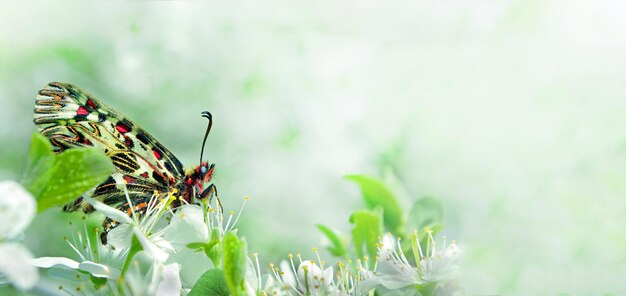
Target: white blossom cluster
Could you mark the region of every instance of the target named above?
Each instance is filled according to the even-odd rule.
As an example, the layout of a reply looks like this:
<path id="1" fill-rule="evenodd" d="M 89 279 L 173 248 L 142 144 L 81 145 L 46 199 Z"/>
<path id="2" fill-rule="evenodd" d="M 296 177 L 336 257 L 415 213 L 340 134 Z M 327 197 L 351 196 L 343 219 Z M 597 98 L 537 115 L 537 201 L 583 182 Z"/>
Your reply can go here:
<path id="1" fill-rule="evenodd" d="M 84 228 L 65 241 L 76 255 L 73 259 L 62 257 L 34 257 L 20 242 L 21 234 L 35 215 L 36 203 L 31 195 L 16 182 L 0 182 L 0 284 L 11 284 L 21 290 L 35 289 L 54 295 L 53 287 L 69 295 L 187 295 L 201 273 L 215 266 L 202 252 L 195 252 L 189 248 L 190 244 L 210 241 L 212 237 L 222 238 L 226 232 L 233 231 L 239 217 L 230 212 L 225 220 L 223 212 L 206 205 L 186 204 L 172 211 L 170 205 L 177 198 L 171 194 L 166 198 L 151 197 L 144 215 L 130 215 L 96 200 L 85 198 L 95 209 L 120 224 L 107 234 L 108 245 L 103 245 L 97 235 Z M 398 239 L 387 233 L 378 245 L 378 254 L 375 260 L 364 259 L 328 266 L 314 247 L 315 260 L 304 260 L 300 254 L 292 255 L 278 265 L 270 264 L 268 273 L 261 269 L 257 253 L 247 258 L 245 288 L 248 295 L 370 295 L 374 288 L 382 295 L 421 295 L 414 287 L 431 285 L 435 295 L 463 294 L 454 279 L 460 256 L 459 247 L 453 242 L 437 250 L 433 236 L 427 228 L 427 246 L 421 246 L 418 239 L 411 240 L 412 259 L 407 259 Z M 40 279 L 36 268 L 48 270 L 46 277 Z M 188 272 L 195 267 L 197 272 Z M 130 205 L 133 201 L 126 196 Z"/>

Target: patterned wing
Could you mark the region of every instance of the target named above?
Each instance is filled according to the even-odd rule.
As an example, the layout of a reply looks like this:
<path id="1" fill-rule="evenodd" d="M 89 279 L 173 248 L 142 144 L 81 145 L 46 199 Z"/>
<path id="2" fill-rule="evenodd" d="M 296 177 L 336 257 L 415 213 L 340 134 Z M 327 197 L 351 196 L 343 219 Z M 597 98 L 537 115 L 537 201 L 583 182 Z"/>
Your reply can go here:
<path id="1" fill-rule="evenodd" d="M 184 176 L 184 170 L 179 160 L 154 138 L 130 120 L 77 87 L 70 84 L 54 82 L 40 90 L 36 100 L 34 121 L 42 134 L 49 138 L 57 152 L 76 147 L 94 147 L 103 151 L 110 157 L 117 170 L 109 179 L 98 186 L 91 196 L 113 206 L 126 202 L 122 182 L 126 182 L 129 195 L 133 199 L 143 199 L 152 195 L 154 191 L 165 192 Z M 66 210 L 74 210 L 86 204 L 78 201 L 66 206 Z"/>

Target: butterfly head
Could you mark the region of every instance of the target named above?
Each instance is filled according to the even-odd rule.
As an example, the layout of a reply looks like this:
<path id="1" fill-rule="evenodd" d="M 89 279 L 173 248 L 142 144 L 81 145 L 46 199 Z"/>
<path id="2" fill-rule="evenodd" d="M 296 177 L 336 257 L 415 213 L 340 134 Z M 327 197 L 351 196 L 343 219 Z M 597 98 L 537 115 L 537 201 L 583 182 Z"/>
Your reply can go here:
<path id="1" fill-rule="evenodd" d="M 208 125 L 205 134 L 201 150 L 200 159 L 200 165 L 186 173 L 186 178 L 185 178 L 187 197 L 188 200 L 195 199 L 203 199 L 212 194 L 216 194 L 214 185 L 209 185 L 206 189 L 204 185 L 210 182 L 213 175 L 215 164 L 210 164 L 206 161 L 202 160 L 204 149 L 208 135 L 212 126 L 212 115 L 207 111 L 201 112 L 201 116 L 208 119 Z"/>
<path id="2" fill-rule="evenodd" d="M 212 177 L 215 165 L 216 164 L 211 164 L 209 165 L 207 161 L 203 161 L 200 166 L 199 165 L 196 169 L 197 175 L 199 179 L 198 181 L 201 183 L 209 183 Z"/>
<path id="3" fill-rule="evenodd" d="M 180 188 L 186 193 L 185 198 L 188 202 L 192 202 L 194 199 L 203 198 L 206 196 L 202 196 L 205 190 L 205 185 L 211 181 L 214 171 L 215 164 L 210 164 L 204 160 L 200 165 L 186 172 L 184 188 Z"/>

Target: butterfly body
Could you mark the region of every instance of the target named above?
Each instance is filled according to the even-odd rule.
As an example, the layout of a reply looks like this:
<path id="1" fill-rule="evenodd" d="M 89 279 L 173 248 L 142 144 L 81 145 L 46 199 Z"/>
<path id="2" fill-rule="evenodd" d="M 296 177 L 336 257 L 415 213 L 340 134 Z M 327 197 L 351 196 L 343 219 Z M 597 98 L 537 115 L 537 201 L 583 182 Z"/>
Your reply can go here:
<path id="1" fill-rule="evenodd" d="M 212 183 L 207 189 L 211 188 L 210 192 L 206 190 L 203 185 L 210 182 L 214 171 L 214 165 L 204 161 L 198 166 L 185 171 L 181 163 L 171 152 L 144 130 L 132 121 L 75 86 L 65 83 L 51 82 L 39 92 L 36 100 L 34 121 L 40 132 L 48 138 L 52 144 L 56 153 L 76 147 L 91 147 L 101 150 L 111 159 L 116 171 L 105 181 L 96 187 L 91 193 L 91 197 L 118 208 L 130 211 L 125 192 L 127 192 L 136 211 L 140 213 L 151 196 L 156 193 L 161 196 L 176 192 L 183 199 L 175 204 L 183 202 L 192 203 L 196 197 L 203 197 L 215 192 Z M 87 212 L 92 210 L 83 199 L 79 198 L 63 208 L 67 211 L 82 209 Z M 105 232 L 111 227 L 116 225 L 105 225 Z"/>

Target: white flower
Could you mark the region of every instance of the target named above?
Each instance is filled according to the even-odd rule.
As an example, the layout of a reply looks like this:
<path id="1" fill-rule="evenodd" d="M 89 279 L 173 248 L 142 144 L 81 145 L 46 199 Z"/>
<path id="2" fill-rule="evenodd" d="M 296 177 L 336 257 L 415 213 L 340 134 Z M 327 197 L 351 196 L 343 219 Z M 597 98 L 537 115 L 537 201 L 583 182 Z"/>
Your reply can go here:
<path id="1" fill-rule="evenodd" d="M 29 264 L 33 254 L 22 245 L 18 243 L 8 241 L 16 239 L 29 224 L 35 215 L 36 203 L 32 195 L 28 192 L 19 184 L 13 181 L 2 181 L 0 184 L 0 284 L 5 283 L 11 283 L 16 287 L 22 290 L 26 290 L 32 288 L 38 280 L 38 274 L 36 268 Z"/>
<path id="2" fill-rule="evenodd" d="M 445 245 L 445 237 L 443 250 L 437 251 L 435 242 L 431 231 L 427 227 L 426 232 L 428 233 L 426 251 L 421 247 L 417 238 L 417 231 L 411 237 L 411 245 L 417 264 L 411 265 L 402 251 L 399 239 L 394 239 L 391 234 L 386 235 L 380 244 L 378 253 L 379 259 L 378 265 L 376 271 L 376 277 L 381 284 L 386 288 L 391 289 L 397 289 L 411 285 L 430 283 L 444 283 L 454 278 L 460 256 L 459 248 L 454 241 L 448 246 Z"/>
<path id="3" fill-rule="evenodd" d="M 203 210 L 200 206 L 190 204 L 181 206 L 174 214 L 168 226 L 163 230 L 165 238 L 172 242 L 176 249 L 179 250 L 183 248 L 186 248 L 187 244 L 195 242 L 207 242 L 209 239 L 209 228 L 205 223 Z"/>
<path id="4" fill-rule="evenodd" d="M 208 205 L 204 204 L 202 206 L 194 204 L 189 204 L 179 207 L 173 215 L 169 224 L 162 229 L 163 236 L 174 245 L 176 250 L 180 251 L 191 243 L 207 243 L 214 234 L 217 233 L 217 238 L 221 241 L 225 232 L 234 231 L 237 222 L 245 206 L 248 197 L 246 196 L 237 217 L 234 211 L 228 212 L 228 219 L 224 222 L 224 213 Z"/>
<path id="5" fill-rule="evenodd" d="M 376 271 L 377 275 L 376 277 L 382 285 L 389 289 L 397 289 L 409 285 L 420 284 L 422 283 L 418 271 L 412 266 L 411 266 L 400 248 L 400 242 L 393 238 L 394 237 L 390 234 L 384 236 L 383 241 L 379 244 L 378 253 L 379 261 Z"/>
<path id="6" fill-rule="evenodd" d="M 244 197 L 244 201 L 237 216 L 234 211 L 228 212 L 228 216 L 226 220 L 223 212 L 204 203 L 200 205 L 194 204 L 189 204 L 179 207 L 172 216 L 169 224 L 163 228 L 162 233 L 164 238 L 172 244 L 176 252 L 170 256 L 170 260 L 174 260 L 181 264 L 182 270 L 181 275 L 185 287 L 192 287 L 194 284 L 207 269 L 214 267 L 213 263 L 207 256 L 205 252 L 196 252 L 200 247 L 221 242 L 225 233 L 230 231 L 234 231 L 240 214 L 241 214 L 249 197 Z M 190 249 L 189 244 L 198 246 Z M 218 244 L 217 248 L 221 248 Z"/>
<path id="7" fill-rule="evenodd" d="M 32 264 L 40 268 L 58 268 L 78 270 L 85 272 L 99 278 L 115 279 L 119 277 L 120 273 L 120 268 L 127 253 L 127 250 L 115 250 L 108 246 L 102 245 L 96 235 L 91 239 L 85 225 L 84 233 L 79 233 L 74 237 L 72 241 L 66 240 L 68 244 L 75 252 L 79 258 L 79 261 L 63 257 L 41 257 L 32 260 Z"/>
<path id="8" fill-rule="evenodd" d="M 29 260 L 32 259 L 32 255 L 23 245 L 16 243 L 4 243 L 0 245 L 0 284 L 5 283 L 11 283 L 21 290 L 27 290 L 33 287 L 38 278 L 37 270 L 30 264 Z"/>
<path id="9" fill-rule="evenodd" d="M 451 244 L 441 251 L 435 252 L 434 248 L 430 256 L 422 260 L 422 270 L 423 274 L 422 277 L 425 281 L 432 282 L 449 280 L 455 277 L 458 267 L 458 262 L 460 259 L 460 251 L 454 240 Z"/>
<path id="10" fill-rule="evenodd" d="M 45 257 L 34 259 L 33 264 L 42 268 L 50 268 L 49 274 L 59 286 L 59 289 L 71 295 L 121 295 L 137 295 L 180 295 L 182 286 L 179 274 L 180 270 L 179 265 L 175 263 L 169 264 L 164 264 L 156 260 L 145 251 L 140 251 L 134 256 L 126 273 L 122 275 L 121 269 L 129 250 L 115 250 L 109 245 L 103 246 L 97 236 L 90 239 L 85 229 L 85 237 L 80 234 L 72 242 L 68 241 L 69 246 L 80 256 L 80 262 L 71 259 L 60 257 Z"/>
<path id="11" fill-rule="evenodd" d="M 189 243 L 206 242 L 209 240 L 209 231 L 207 226 L 204 221 L 204 214 L 202 208 L 197 205 L 183 205 L 173 214 L 169 224 L 163 230 L 163 237 L 170 242 L 177 252 L 171 255 L 169 260 L 181 264 L 181 277 L 185 287 L 192 287 L 206 270 L 214 266 L 204 252 L 198 252 L 187 247 Z"/>
<path id="12" fill-rule="evenodd" d="M 160 199 L 154 194 L 148 203 L 144 214 L 139 217 L 133 209 L 131 218 L 125 213 L 101 202 L 88 197 L 84 197 L 94 208 L 120 224 L 109 232 L 107 236 L 108 243 L 118 249 L 130 249 L 133 235 L 136 237 L 142 246 L 144 251 L 156 260 L 160 262 L 165 262 L 170 254 L 174 252 L 174 248 L 168 241 L 163 238 L 163 229 L 154 229 L 169 208 L 169 206 L 174 199 L 170 194 L 169 198 Z M 131 209 L 135 208 L 125 189 L 127 201 Z"/>
<path id="13" fill-rule="evenodd" d="M 288 261 L 283 260 L 280 264 L 280 268 L 270 264 L 270 268 L 274 277 L 287 295 L 296 295 L 300 296 L 309 295 L 354 296 L 361 296 L 370 295 L 370 293 L 379 283 L 375 277 L 375 273 L 369 270 L 369 266 L 366 258 L 365 263 L 358 259 L 356 269 L 351 269 L 351 264 L 338 263 L 338 268 L 336 274 L 332 266 L 325 268 L 325 263 L 320 257 L 316 247 L 312 249 L 317 257 L 317 261 L 309 260 L 302 260 L 300 254 L 295 255 L 299 262 L 297 269 L 293 257 L 290 253 Z M 273 294 L 267 293 L 267 295 L 275 295 Z"/>
<path id="14" fill-rule="evenodd" d="M 299 282 L 308 287 L 309 288 L 305 290 L 310 290 L 312 295 L 320 295 L 329 291 L 332 290 L 333 278 L 333 267 L 331 266 L 325 269 L 319 267 L 313 260 L 305 260 L 299 265 L 298 270 L 298 274 Z"/>
<path id="15" fill-rule="evenodd" d="M 0 241 L 2 241 L 14 238 L 22 232 L 30 223 L 34 217 L 36 208 L 36 203 L 31 194 L 22 187 L 19 183 L 10 180 L 0 182 Z"/>
<path id="16" fill-rule="evenodd" d="M 283 260 L 280 265 L 280 268 L 275 268 L 273 264 L 269 264 L 274 276 L 281 285 L 287 290 L 289 295 L 342 295 L 342 292 L 334 286 L 333 278 L 334 274 L 332 266 L 324 269 L 324 262 L 318 257 L 319 267 L 314 260 L 301 260 L 300 254 L 296 255 L 300 262 L 297 269 L 295 267 L 293 255 L 289 253 L 289 262 Z M 318 254 L 315 247 L 314 252 Z"/>
<path id="17" fill-rule="evenodd" d="M 267 274 L 262 275 L 259 265 L 258 255 L 253 253 L 254 261 L 248 257 L 247 260 L 246 274 L 245 279 L 246 289 L 248 296 L 265 295 L 271 295 L 276 296 L 284 294 L 271 275 Z"/>
<path id="18" fill-rule="evenodd" d="M 63 257 L 41 257 L 32 260 L 32 264 L 37 267 L 50 269 L 49 274 L 58 284 L 60 289 L 65 291 L 70 294 L 87 295 L 99 294 L 100 295 L 107 295 L 117 290 L 117 282 L 121 274 L 121 268 L 123 261 L 127 254 L 127 250 L 114 250 L 109 246 L 103 246 L 98 237 L 97 232 L 91 239 L 85 225 L 84 233 L 79 233 L 70 240 L 65 239 L 68 244 L 75 252 L 79 258 L 79 261 Z M 102 286 L 95 285 L 91 277 L 102 279 Z"/>
<path id="19" fill-rule="evenodd" d="M 380 284 L 379 283 L 373 271 L 370 270 L 369 264 L 369 260 L 366 256 L 364 261 L 357 260 L 356 270 L 352 269 L 350 265 L 346 266 L 343 262 L 338 262 L 338 272 L 336 285 L 343 295 L 369 295 L 370 291 Z"/>
<path id="20" fill-rule="evenodd" d="M 177 263 L 165 264 L 155 260 L 145 252 L 141 251 L 135 256 L 125 277 L 124 295 L 153 295 L 160 296 L 181 295 L 182 285 L 180 278 L 180 267 Z"/>

